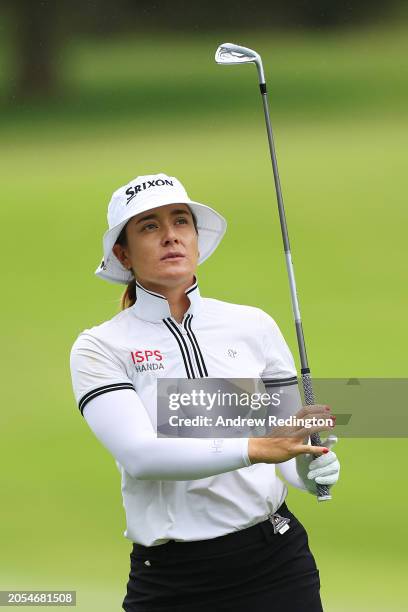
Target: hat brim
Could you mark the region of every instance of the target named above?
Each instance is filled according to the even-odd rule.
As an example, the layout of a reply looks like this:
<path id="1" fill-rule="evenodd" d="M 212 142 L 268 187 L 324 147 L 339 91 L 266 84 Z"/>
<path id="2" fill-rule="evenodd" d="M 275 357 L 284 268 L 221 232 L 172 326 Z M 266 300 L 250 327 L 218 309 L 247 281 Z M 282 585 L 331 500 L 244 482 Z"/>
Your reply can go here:
<path id="1" fill-rule="evenodd" d="M 153 206 L 148 202 L 143 210 L 139 208 L 136 212 L 128 211 L 129 215 L 114 227 L 106 231 L 103 238 L 103 246 L 104 256 L 102 261 L 95 271 L 95 275 L 112 283 L 123 284 L 128 284 L 133 278 L 133 274 L 123 266 L 113 252 L 112 249 L 121 231 L 131 217 L 142 212 L 169 204 L 183 203 L 189 206 L 194 213 L 197 220 L 199 259 L 198 264 L 202 263 L 212 254 L 219 244 L 226 231 L 227 223 L 224 217 L 207 205 L 187 199 L 183 201 L 161 203 Z"/>

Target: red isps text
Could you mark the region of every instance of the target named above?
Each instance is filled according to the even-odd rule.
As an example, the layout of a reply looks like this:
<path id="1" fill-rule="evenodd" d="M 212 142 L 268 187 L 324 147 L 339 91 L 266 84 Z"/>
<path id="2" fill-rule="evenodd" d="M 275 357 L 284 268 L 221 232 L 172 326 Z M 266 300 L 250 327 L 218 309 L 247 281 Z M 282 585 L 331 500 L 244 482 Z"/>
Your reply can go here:
<path id="1" fill-rule="evenodd" d="M 131 352 L 133 363 L 139 363 L 153 361 L 162 361 L 163 357 L 160 350 L 140 350 Z"/>

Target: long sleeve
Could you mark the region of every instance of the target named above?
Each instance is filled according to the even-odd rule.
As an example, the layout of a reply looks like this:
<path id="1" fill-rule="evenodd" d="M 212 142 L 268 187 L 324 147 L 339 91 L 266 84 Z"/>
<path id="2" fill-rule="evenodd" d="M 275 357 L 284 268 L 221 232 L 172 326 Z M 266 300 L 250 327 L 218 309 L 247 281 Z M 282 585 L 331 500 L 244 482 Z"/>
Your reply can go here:
<path id="1" fill-rule="evenodd" d="M 216 439 L 169 439 L 157 437 L 148 413 L 122 363 L 97 339 L 85 331 L 76 340 L 71 350 L 70 363 L 73 387 L 79 410 L 98 439 L 110 452 L 119 464 L 134 478 L 145 480 L 194 480 L 238 469 L 250 465 L 248 455 L 248 438 Z"/>
<path id="2" fill-rule="evenodd" d="M 238 469 L 250 465 L 248 457 L 248 438 L 226 439 L 217 439 L 216 444 L 210 439 L 175 439 L 157 438 L 148 415 L 137 394 L 131 390 L 125 389 L 99 395 L 87 403 L 83 413 L 85 420 L 99 440 L 132 477 L 143 480 L 194 480 Z"/>

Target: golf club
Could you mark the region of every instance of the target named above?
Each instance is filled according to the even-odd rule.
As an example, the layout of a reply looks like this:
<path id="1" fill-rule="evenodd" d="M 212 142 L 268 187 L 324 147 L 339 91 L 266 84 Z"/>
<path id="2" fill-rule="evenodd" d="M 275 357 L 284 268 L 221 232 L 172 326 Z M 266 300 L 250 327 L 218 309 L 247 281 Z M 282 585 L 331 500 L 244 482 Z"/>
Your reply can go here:
<path id="1" fill-rule="evenodd" d="M 315 401 L 311 377 L 307 356 L 300 312 L 296 289 L 294 271 L 292 261 L 282 193 L 270 118 L 266 84 L 261 57 L 256 51 L 230 43 L 224 43 L 218 47 L 215 56 L 215 61 L 219 64 L 231 65 L 249 63 L 255 63 L 258 73 L 260 90 L 262 98 L 274 178 L 284 250 L 289 281 L 292 305 L 294 315 L 301 366 L 301 377 L 306 405 L 314 405 Z M 328 486 L 316 483 L 318 501 L 325 501 L 332 498 Z M 318 433 L 312 433 L 310 437 L 312 446 L 321 446 L 321 440 Z"/>

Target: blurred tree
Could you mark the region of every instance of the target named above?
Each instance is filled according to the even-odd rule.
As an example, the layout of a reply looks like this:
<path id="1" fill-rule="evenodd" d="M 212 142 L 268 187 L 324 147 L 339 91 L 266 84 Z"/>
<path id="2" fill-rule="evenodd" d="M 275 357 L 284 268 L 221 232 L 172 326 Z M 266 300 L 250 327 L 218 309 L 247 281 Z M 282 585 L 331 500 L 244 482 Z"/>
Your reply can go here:
<path id="1" fill-rule="evenodd" d="M 303 29 L 308 28 L 323 29 L 348 26 L 380 19 L 393 12 L 404 0 L 291 0 L 218 0 L 214 2 L 189 2 L 181 0 L 2 0 L 12 14 L 16 63 L 15 96 L 21 99 L 42 95 L 51 95 L 58 90 L 59 73 L 58 56 L 64 40 L 79 35 L 107 36 L 116 33 L 163 31 L 183 31 L 202 32 L 236 28 L 241 30 L 245 28 L 271 30 L 278 28 L 290 28 Z"/>
<path id="2" fill-rule="evenodd" d="M 134 16 L 128 23 L 133 29 L 152 28 L 160 28 L 184 30 L 189 29 L 208 31 L 228 27 L 263 29 L 278 28 L 320 28 L 341 27 L 377 20 L 392 13 L 396 6 L 403 4 L 404 0 L 334 0 L 219 0 L 215 2 L 188 2 L 184 0 L 122 0 L 123 15 Z"/>
<path id="3" fill-rule="evenodd" d="M 47 0 L 39 2 L 27 0 L 15 0 L 13 6 L 15 21 L 16 70 L 15 93 L 16 97 L 21 98 L 53 94 L 57 85 L 57 56 L 60 43 L 59 35 L 56 27 L 57 23 L 57 6 L 55 2 Z"/>
<path id="4" fill-rule="evenodd" d="M 121 30 L 129 30 L 138 4 L 125 0 L 3 0 L 3 4 L 9 11 L 13 37 L 15 64 L 13 84 L 13 98 L 19 101 L 44 96 L 51 96 L 59 91 L 60 80 L 59 62 L 61 49 L 66 39 L 82 34 L 88 35 L 108 35 Z"/>

